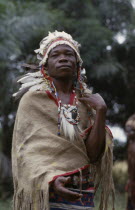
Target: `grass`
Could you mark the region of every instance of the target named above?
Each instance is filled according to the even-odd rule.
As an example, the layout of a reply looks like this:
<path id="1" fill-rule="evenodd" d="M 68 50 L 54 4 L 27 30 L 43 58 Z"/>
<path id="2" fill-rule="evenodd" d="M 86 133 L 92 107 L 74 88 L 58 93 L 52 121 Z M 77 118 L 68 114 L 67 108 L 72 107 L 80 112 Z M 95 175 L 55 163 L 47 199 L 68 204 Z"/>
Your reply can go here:
<path id="1" fill-rule="evenodd" d="M 125 192 L 125 186 L 127 179 L 127 165 L 126 161 L 122 161 L 124 162 L 115 162 L 113 169 L 113 174 L 116 191 L 115 198 L 115 209 L 118 210 L 122 210 L 126 209 L 127 196 Z M 0 200 L 0 210 L 12 210 L 12 203 L 10 198 L 9 200 L 3 201 Z M 96 206 L 94 210 L 98 210 L 99 202 L 99 196 L 98 193 L 95 199 Z M 111 200 L 110 203 L 110 207 L 108 207 L 108 210 L 112 210 L 111 205 Z"/>

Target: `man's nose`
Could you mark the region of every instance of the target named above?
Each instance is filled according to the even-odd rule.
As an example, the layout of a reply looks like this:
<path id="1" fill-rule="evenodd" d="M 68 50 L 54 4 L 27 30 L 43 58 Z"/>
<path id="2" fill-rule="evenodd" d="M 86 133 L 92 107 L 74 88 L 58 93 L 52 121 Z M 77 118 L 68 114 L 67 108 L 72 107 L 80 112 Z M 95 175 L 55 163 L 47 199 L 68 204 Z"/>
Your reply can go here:
<path id="1" fill-rule="evenodd" d="M 68 62 L 68 60 L 66 55 L 61 55 L 59 58 L 59 62 Z"/>

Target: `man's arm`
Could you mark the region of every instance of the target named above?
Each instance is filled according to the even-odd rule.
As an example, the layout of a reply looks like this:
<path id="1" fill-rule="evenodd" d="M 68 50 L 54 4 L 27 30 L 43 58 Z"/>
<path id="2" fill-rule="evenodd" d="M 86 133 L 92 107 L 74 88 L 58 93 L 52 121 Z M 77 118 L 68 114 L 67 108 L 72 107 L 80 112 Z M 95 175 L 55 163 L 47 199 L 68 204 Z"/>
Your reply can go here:
<path id="1" fill-rule="evenodd" d="M 84 95 L 86 96 L 79 99 L 82 103 L 83 102 L 88 106 L 90 105 L 92 108 L 96 110 L 96 116 L 94 124 L 88 137 L 86 141 L 86 146 L 88 157 L 89 157 L 91 162 L 96 162 L 103 153 L 104 152 L 105 144 L 105 120 L 106 112 L 107 108 L 105 103 L 102 97 L 98 94 L 95 94 L 91 95 Z M 61 196 L 68 200 L 73 201 L 78 199 L 82 197 L 82 195 L 71 191 L 66 188 L 65 185 L 70 181 L 70 177 L 58 177 L 54 182 L 54 190 Z"/>
<path id="2" fill-rule="evenodd" d="M 103 99 L 99 94 L 95 94 L 89 95 L 86 94 L 85 96 L 79 99 L 80 101 L 85 103 L 87 107 L 91 106 L 91 107 L 96 110 L 96 114 L 95 121 L 93 125 L 90 133 L 86 141 L 86 144 L 87 154 L 90 159 L 90 160 L 92 163 L 96 162 L 103 153 L 105 148 L 105 119 L 106 115 L 107 107 Z"/>

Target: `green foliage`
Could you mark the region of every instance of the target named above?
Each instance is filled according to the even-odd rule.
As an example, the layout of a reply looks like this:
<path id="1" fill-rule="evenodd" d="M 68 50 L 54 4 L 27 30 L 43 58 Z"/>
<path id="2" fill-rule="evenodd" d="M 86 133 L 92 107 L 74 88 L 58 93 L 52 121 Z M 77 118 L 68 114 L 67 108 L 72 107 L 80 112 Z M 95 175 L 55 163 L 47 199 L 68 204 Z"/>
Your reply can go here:
<path id="1" fill-rule="evenodd" d="M 121 194 L 119 191 L 116 191 L 115 196 L 115 209 L 118 210 L 122 210 L 126 209 L 127 197 L 126 193 L 122 192 Z M 99 210 L 99 206 L 100 198 L 98 194 L 98 192 L 95 199 L 95 210 Z M 111 198 L 109 202 L 108 209 L 106 210 L 112 210 L 112 204 L 111 206 L 112 202 L 112 201 Z"/>
<path id="2" fill-rule="evenodd" d="M 3 210 L 11 210 L 12 209 L 11 205 L 12 207 L 11 200 L 6 200 L 4 201 L 0 200 L 0 209 Z"/>
<path id="3" fill-rule="evenodd" d="M 12 2 L 8 0 L 4 1 L 0 0 L 0 8 L 1 12 L 0 17 L 0 26 L 1 24 L 0 31 L 0 68 L 1 72 L 0 81 L 1 85 L 0 94 L 0 118 L 2 127 L 1 132 L 1 137 L 0 135 L 2 141 L 1 145 L 1 149 L 4 153 L 10 157 L 11 145 L 11 140 L 12 136 L 14 119 L 16 108 L 14 104 L 12 99 L 12 95 L 15 90 L 13 83 L 17 75 L 22 74 L 21 63 L 26 62 L 33 62 L 37 57 L 33 56 L 34 52 L 33 52 L 38 46 L 39 40 L 50 30 L 51 24 L 52 19 L 49 12 L 44 3 L 38 3 L 38 6 L 36 3 L 32 2 L 27 3 L 23 2 L 18 2 L 12 1 Z"/>
<path id="4" fill-rule="evenodd" d="M 55 29 L 56 25 L 58 30 L 64 30 L 72 34 L 75 39 L 79 41 L 82 45 L 81 53 L 84 63 L 85 68 L 86 66 L 87 72 L 87 76 L 90 77 L 89 75 L 93 74 L 92 67 L 93 63 L 97 63 L 95 62 L 101 63 L 104 57 L 105 59 L 107 55 L 106 46 L 113 44 L 112 43 L 112 39 L 113 33 L 107 28 L 102 25 L 98 11 L 93 5 L 90 1 L 72 1 L 72 3 L 69 1 L 58 1 L 50 0 L 49 3 L 50 8 L 56 11 L 60 11 L 60 12 L 64 11 L 63 14 L 63 18 L 59 19 L 60 18 L 56 19 L 54 26 Z"/>
<path id="5" fill-rule="evenodd" d="M 111 30 L 115 31 L 116 32 L 124 29 L 128 27 L 128 26 L 131 22 L 132 18 L 132 13 L 133 9 L 130 1 L 128 0 L 94 0 L 93 2 L 98 9 L 99 9 L 99 13 L 101 16 L 101 20 L 103 24 Z"/>

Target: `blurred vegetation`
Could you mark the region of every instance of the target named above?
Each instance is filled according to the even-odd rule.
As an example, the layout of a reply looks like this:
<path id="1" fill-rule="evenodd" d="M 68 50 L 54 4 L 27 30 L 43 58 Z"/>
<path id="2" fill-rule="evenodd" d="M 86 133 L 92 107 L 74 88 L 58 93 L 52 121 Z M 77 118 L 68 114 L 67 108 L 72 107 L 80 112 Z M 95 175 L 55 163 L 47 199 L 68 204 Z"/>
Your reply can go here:
<path id="1" fill-rule="evenodd" d="M 24 71 L 21 66 L 24 63 L 36 63 L 37 61 L 34 53 L 34 49 L 38 48 L 41 39 L 48 34 L 48 31 L 63 30 L 69 33 L 78 41 L 82 44 L 81 53 L 87 73 L 88 82 L 89 86 L 93 87 L 94 92 L 99 92 L 104 98 L 108 106 L 108 111 L 107 116 L 108 122 L 121 124 L 123 126 L 128 117 L 134 113 L 135 102 L 134 98 L 135 80 L 135 70 L 134 72 L 135 60 L 134 58 L 135 54 L 135 12 L 129 0 L 64 0 L 66 1 L 60 0 L 26 0 L 0 0 L 0 82 L 1 86 L 0 91 L 0 151 L 7 159 L 7 164 L 11 155 L 11 143 L 14 121 L 17 105 L 13 101 L 11 95 L 17 88 L 15 82 L 17 77 L 24 73 Z M 124 37 L 125 41 L 120 44 L 116 38 L 118 35 Z M 0 173 L 4 166 L 0 163 Z M 116 153 L 120 150 L 118 148 Z"/>
<path id="2" fill-rule="evenodd" d="M 123 193 L 125 191 L 125 187 L 127 182 L 128 176 L 128 169 L 127 162 L 125 161 L 116 161 L 113 168 L 113 173 L 114 183 L 116 187 L 116 190 L 120 192 L 121 193 Z"/>
<path id="3" fill-rule="evenodd" d="M 8 200 L 4 201 L 6 200 L 2 201 L 4 200 L 0 200 L 0 209 L 3 210 L 11 210 L 12 208 L 12 203 L 10 199 Z"/>

